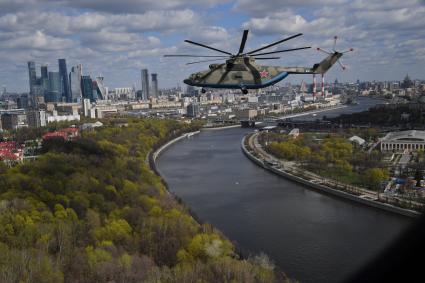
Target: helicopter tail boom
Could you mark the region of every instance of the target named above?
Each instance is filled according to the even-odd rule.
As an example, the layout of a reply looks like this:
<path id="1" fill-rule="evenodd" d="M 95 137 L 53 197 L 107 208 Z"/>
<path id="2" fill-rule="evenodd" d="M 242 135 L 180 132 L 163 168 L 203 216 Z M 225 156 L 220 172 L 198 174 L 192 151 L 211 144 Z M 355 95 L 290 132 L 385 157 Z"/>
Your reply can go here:
<path id="1" fill-rule="evenodd" d="M 327 72 L 334 64 L 338 62 L 339 58 L 341 58 L 343 54 L 344 53 L 335 52 L 333 53 L 329 53 L 329 55 L 324 59 L 320 62 L 315 64 L 312 68 L 304 67 L 285 67 L 281 68 L 281 70 L 286 72 L 289 74 L 323 74 Z"/>
<path id="2" fill-rule="evenodd" d="M 334 52 L 334 53 L 329 54 L 326 58 L 319 63 L 315 64 L 312 69 L 314 74 L 323 74 L 327 72 L 334 64 L 338 62 L 339 58 L 341 58 L 343 54 L 338 52 Z"/>

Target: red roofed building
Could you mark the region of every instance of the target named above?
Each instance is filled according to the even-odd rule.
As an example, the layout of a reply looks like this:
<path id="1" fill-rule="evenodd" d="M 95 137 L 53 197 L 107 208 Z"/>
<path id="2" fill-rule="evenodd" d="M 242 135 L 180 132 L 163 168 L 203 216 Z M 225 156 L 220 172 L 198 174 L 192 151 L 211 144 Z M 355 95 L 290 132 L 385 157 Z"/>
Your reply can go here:
<path id="1" fill-rule="evenodd" d="M 68 141 L 78 137 L 79 133 L 79 129 L 77 128 L 71 127 L 69 128 L 65 128 L 54 132 L 50 132 L 43 135 L 43 140 L 45 140 L 55 138 L 61 138 L 65 141 Z"/>
<path id="2" fill-rule="evenodd" d="M 70 127 L 68 128 L 61 129 L 57 132 L 61 132 L 66 133 L 69 139 L 72 139 L 78 136 L 79 134 L 79 129 L 74 127 Z"/>
<path id="3" fill-rule="evenodd" d="M 0 160 L 7 161 L 22 161 L 23 159 L 23 155 L 24 151 L 23 150 L 23 146 L 14 141 L 9 141 L 7 142 L 0 142 Z"/>
<path id="4" fill-rule="evenodd" d="M 42 138 L 44 139 L 42 140 L 47 140 L 52 139 L 61 138 L 65 141 L 68 140 L 68 137 L 67 133 L 63 132 L 51 132 L 44 134 Z"/>

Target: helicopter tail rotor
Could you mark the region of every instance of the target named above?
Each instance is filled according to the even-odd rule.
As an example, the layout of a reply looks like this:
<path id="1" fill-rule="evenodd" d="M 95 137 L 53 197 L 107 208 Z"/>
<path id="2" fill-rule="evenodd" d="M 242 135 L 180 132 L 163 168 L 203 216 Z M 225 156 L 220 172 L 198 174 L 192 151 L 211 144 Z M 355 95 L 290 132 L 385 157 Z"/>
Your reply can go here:
<path id="1" fill-rule="evenodd" d="M 343 54 L 354 51 L 354 49 L 350 48 L 344 51 L 337 51 L 336 49 L 336 45 L 338 37 L 334 36 L 333 40 L 333 44 L 332 51 L 328 51 L 318 47 L 315 49 L 328 55 L 323 61 L 319 63 L 314 65 L 313 69 L 315 73 L 320 73 L 322 74 L 329 70 L 335 63 L 339 64 L 342 70 L 346 70 L 347 66 L 342 63 L 340 59 L 343 55 Z"/>

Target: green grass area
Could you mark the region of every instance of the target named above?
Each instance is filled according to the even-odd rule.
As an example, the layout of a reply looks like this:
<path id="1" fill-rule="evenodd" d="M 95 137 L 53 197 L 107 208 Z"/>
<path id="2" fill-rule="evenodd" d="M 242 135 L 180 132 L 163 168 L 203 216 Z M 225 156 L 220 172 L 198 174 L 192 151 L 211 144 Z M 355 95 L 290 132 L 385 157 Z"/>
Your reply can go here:
<path id="1" fill-rule="evenodd" d="M 386 165 L 380 152 L 376 150 L 369 154 L 366 150 L 348 141 L 346 133 L 338 134 L 330 134 L 304 133 L 297 138 L 282 134 L 265 134 L 259 139 L 264 145 L 267 140 L 266 150 L 271 154 L 279 158 L 296 162 L 302 167 L 319 175 L 339 181 L 347 184 L 360 185 L 373 189 L 379 189 L 380 183 L 388 178 L 388 173 L 386 169 Z"/>

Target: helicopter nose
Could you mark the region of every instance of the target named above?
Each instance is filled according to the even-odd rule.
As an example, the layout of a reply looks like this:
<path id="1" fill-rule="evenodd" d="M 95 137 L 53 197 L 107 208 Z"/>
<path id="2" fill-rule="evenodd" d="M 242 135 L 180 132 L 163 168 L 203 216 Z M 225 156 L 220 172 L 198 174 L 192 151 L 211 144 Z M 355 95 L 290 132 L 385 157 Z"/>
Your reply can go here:
<path id="1" fill-rule="evenodd" d="M 183 82 L 186 84 L 191 85 L 192 84 L 192 80 L 188 79 L 185 79 Z"/>

